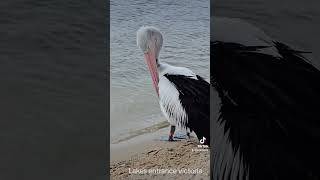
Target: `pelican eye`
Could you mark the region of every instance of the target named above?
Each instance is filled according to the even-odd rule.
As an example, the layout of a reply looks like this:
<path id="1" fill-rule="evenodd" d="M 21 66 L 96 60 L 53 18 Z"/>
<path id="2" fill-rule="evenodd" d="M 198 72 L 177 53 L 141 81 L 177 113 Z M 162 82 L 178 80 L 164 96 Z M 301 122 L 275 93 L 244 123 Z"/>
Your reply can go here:
<path id="1" fill-rule="evenodd" d="M 148 53 L 150 48 L 148 46 L 144 51 L 144 53 Z"/>

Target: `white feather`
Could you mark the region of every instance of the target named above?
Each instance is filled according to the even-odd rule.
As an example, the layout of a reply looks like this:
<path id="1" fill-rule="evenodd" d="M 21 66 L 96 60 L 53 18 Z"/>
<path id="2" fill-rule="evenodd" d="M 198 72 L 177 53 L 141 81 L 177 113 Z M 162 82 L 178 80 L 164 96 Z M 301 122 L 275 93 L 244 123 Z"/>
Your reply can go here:
<path id="1" fill-rule="evenodd" d="M 181 75 L 186 76 L 192 79 L 196 79 L 197 80 L 196 74 L 189 69 L 188 68 L 180 67 L 173 66 L 165 63 L 160 63 L 158 67 L 159 73 L 159 85 L 158 83 L 159 89 L 159 102 L 161 109 L 161 110 L 171 125 L 178 126 L 179 126 L 183 128 L 186 128 L 181 125 L 185 125 L 188 121 L 188 117 L 186 112 L 184 108 L 181 103 L 179 96 L 179 92 L 174 84 L 167 79 L 164 75 L 168 74 L 171 75 Z M 170 114 L 165 107 L 169 107 L 170 111 L 173 112 L 171 116 Z"/>
<path id="2" fill-rule="evenodd" d="M 172 125 L 176 125 L 180 126 L 183 124 L 187 123 L 188 120 L 187 115 L 185 110 L 181 104 L 179 97 L 179 93 L 174 84 L 169 81 L 165 76 L 161 76 L 160 78 L 159 85 L 159 99 L 160 97 L 159 103 L 162 111 L 165 116 L 170 124 Z M 168 111 L 167 113 L 168 110 L 172 112 L 171 115 Z"/>
<path id="3" fill-rule="evenodd" d="M 175 75 L 179 75 L 188 76 L 190 78 L 198 80 L 197 79 L 196 74 L 189 69 L 184 67 L 180 67 L 172 66 L 168 64 L 164 63 L 161 63 L 158 68 L 159 70 L 159 76 L 164 76 L 166 74 Z"/>

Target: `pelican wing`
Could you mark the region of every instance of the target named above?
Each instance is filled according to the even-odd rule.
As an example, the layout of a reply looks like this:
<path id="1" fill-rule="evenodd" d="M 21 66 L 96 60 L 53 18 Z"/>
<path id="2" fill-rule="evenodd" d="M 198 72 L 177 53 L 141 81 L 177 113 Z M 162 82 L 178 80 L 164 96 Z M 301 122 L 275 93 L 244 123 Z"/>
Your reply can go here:
<path id="1" fill-rule="evenodd" d="M 195 76 L 198 78 L 191 78 L 187 76 L 183 75 L 171 74 L 165 74 L 164 76 L 172 83 L 174 84 L 179 93 L 179 98 L 182 106 L 187 114 L 188 121 L 186 122 L 186 126 L 196 133 L 198 137 L 205 136 L 208 140 L 210 137 L 210 124 L 209 120 L 210 116 L 210 87 L 209 83 L 199 76 Z"/>
<path id="2" fill-rule="evenodd" d="M 226 169 L 221 173 L 227 179 L 233 177 L 240 180 L 243 176 L 240 166 L 248 166 L 249 177 L 253 179 L 320 179 L 320 172 L 317 168 L 320 161 L 319 155 L 320 133 L 320 71 L 306 61 L 301 52 L 293 50 L 281 43 L 277 42 L 270 46 L 245 46 L 241 44 L 215 41 L 211 43 L 211 76 L 212 84 L 218 92 L 221 100 L 221 114 L 218 122 L 224 125 L 224 133 L 228 135 L 227 139 L 231 144 L 232 152 L 231 157 L 224 157 L 230 163 L 224 163 L 226 167 L 212 167 L 215 169 Z M 262 53 L 265 48 L 275 48 L 278 52 L 279 56 Z M 239 150 L 241 162 L 234 164 L 237 150 Z M 227 152 L 228 148 L 221 151 Z M 219 138 L 213 141 L 219 142 Z"/>

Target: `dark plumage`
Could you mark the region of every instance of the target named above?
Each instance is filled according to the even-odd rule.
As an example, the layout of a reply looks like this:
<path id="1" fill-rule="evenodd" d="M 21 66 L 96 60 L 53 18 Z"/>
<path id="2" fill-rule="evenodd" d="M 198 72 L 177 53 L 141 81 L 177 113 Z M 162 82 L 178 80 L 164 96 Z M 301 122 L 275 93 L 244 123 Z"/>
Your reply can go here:
<path id="1" fill-rule="evenodd" d="M 171 82 L 175 85 L 176 88 L 179 92 L 179 97 L 181 104 L 185 110 L 187 114 L 188 118 L 188 122 L 181 125 L 190 128 L 190 130 L 195 132 L 198 138 L 199 139 L 206 138 L 205 144 L 209 144 L 210 140 L 210 87 L 209 83 L 204 80 L 204 79 L 197 75 L 197 79 L 193 79 L 187 76 L 170 74 L 163 75 Z M 170 111 L 168 108 L 167 110 L 169 113 Z"/>
<path id="2" fill-rule="evenodd" d="M 311 180 L 320 179 L 319 163 L 320 159 L 320 71 L 312 66 L 303 56 L 303 52 L 294 50 L 279 42 L 274 42 L 269 46 L 247 46 L 235 43 L 218 41 L 211 41 L 211 83 L 218 93 L 221 102 L 219 118 L 210 120 L 215 128 L 210 130 L 214 132 L 213 141 L 213 157 L 211 162 L 212 170 L 211 178 L 215 180 L 224 179 L 242 179 L 269 180 L 296 179 Z M 261 53 L 261 50 L 273 46 L 280 56 L 276 57 L 272 55 Z M 240 159 L 236 158 L 238 153 Z"/>

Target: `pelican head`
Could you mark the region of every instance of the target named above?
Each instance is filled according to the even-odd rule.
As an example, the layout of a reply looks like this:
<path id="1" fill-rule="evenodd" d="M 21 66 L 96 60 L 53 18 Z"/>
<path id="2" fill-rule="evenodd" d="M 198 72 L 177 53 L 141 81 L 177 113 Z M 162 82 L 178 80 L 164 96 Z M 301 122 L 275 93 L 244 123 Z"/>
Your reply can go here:
<path id="1" fill-rule="evenodd" d="M 149 69 L 153 82 L 153 84 L 158 95 L 159 95 L 159 89 L 158 87 L 159 77 L 157 69 L 158 62 L 158 58 L 163 42 L 163 38 L 161 33 L 160 30 L 154 27 L 150 26 L 142 26 L 137 32 L 137 44 L 139 48 L 143 51 L 144 55 L 145 62 L 147 65 Z"/>

